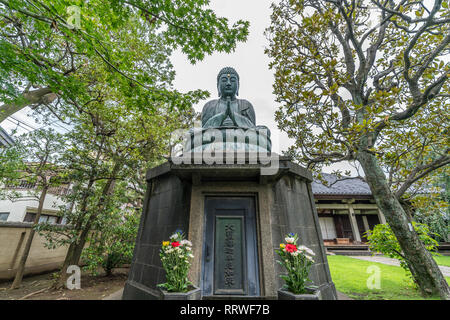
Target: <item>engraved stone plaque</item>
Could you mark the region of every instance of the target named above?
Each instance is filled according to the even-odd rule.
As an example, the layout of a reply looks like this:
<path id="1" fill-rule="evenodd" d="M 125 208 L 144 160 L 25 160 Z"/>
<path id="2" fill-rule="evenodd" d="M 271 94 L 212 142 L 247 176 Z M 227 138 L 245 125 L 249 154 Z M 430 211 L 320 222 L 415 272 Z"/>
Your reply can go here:
<path id="1" fill-rule="evenodd" d="M 215 250 L 214 277 L 214 294 L 218 295 L 222 294 L 231 295 L 246 295 L 246 276 L 245 245 L 244 220 L 244 216 L 216 216 L 215 223 L 215 241 L 214 246 Z"/>
<path id="2" fill-rule="evenodd" d="M 255 218 L 256 212 L 254 204 L 254 198 L 250 196 L 233 196 L 227 197 L 211 196 L 205 198 L 205 240 L 203 250 L 203 271 L 202 296 L 208 298 L 216 296 L 226 297 L 251 296 L 260 296 L 256 227 Z"/>

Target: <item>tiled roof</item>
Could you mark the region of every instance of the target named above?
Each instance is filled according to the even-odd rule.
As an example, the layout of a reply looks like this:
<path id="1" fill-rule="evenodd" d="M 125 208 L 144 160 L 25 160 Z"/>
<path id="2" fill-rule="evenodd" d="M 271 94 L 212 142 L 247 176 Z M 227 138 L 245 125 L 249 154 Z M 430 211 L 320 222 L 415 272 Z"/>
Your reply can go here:
<path id="1" fill-rule="evenodd" d="M 14 143 L 14 142 L 13 138 L 9 136 L 5 130 L 0 127 L 0 147 L 3 146 L 8 146 Z"/>
<path id="2" fill-rule="evenodd" d="M 372 195 L 371 191 L 367 183 L 360 178 L 354 178 L 342 180 L 335 183 L 329 187 L 324 185 L 316 180 L 312 182 L 312 190 L 314 195 Z M 323 178 L 330 184 L 336 181 L 337 177 L 334 175 L 325 173 L 322 173 Z"/>

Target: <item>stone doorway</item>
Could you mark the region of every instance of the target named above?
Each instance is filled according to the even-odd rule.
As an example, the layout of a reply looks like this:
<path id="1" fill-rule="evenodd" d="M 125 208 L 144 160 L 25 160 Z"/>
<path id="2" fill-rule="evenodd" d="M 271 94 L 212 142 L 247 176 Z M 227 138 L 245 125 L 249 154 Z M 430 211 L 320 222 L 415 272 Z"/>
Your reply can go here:
<path id="1" fill-rule="evenodd" d="M 203 247 L 202 280 L 202 290 L 204 298 L 208 298 L 232 296 L 260 296 L 259 269 L 257 239 L 255 198 L 249 196 L 245 197 L 231 196 L 226 197 L 206 196 L 205 201 L 205 239 Z"/>

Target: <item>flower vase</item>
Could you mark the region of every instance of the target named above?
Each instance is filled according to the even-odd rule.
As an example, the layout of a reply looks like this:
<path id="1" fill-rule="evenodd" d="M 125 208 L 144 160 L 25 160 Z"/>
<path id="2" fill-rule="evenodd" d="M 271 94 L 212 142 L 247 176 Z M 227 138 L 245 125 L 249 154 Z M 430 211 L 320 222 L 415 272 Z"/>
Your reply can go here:
<path id="1" fill-rule="evenodd" d="M 321 294 L 320 290 L 313 289 L 309 288 L 306 288 L 307 293 L 301 294 L 295 294 L 285 289 L 279 289 L 278 292 L 278 300 L 322 300 Z"/>
<path id="2" fill-rule="evenodd" d="M 201 292 L 200 288 L 194 286 L 190 286 L 189 288 L 190 290 L 186 292 L 169 292 L 164 289 L 160 288 L 159 287 L 160 293 L 160 299 L 163 300 L 200 300 L 201 298 Z"/>

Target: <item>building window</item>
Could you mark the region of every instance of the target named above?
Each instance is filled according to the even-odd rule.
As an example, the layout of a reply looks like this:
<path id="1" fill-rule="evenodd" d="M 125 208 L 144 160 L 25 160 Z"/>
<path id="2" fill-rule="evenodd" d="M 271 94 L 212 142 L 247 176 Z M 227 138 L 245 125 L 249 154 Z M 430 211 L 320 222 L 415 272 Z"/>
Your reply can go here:
<path id="1" fill-rule="evenodd" d="M 61 223 L 61 217 L 51 215 L 41 214 L 40 218 L 39 219 L 39 223 L 62 224 Z M 36 215 L 36 213 L 31 213 L 27 212 L 23 221 L 24 222 L 34 222 Z"/>
<path id="2" fill-rule="evenodd" d="M 54 216 L 49 216 L 47 222 L 51 224 L 56 224 L 57 222 L 58 217 Z"/>
<path id="3" fill-rule="evenodd" d="M 7 221 L 9 214 L 10 213 L 4 212 L 0 212 L 0 221 Z"/>
<path id="4" fill-rule="evenodd" d="M 48 217 L 50 216 L 46 215 L 41 215 L 39 218 L 39 223 L 46 223 L 48 221 Z"/>
<path id="5" fill-rule="evenodd" d="M 29 213 L 27 212 L 24 218 L 23 222 L 34 222 L 34 220 L 36 216 L 36 214 L 34 213 Z"/>

